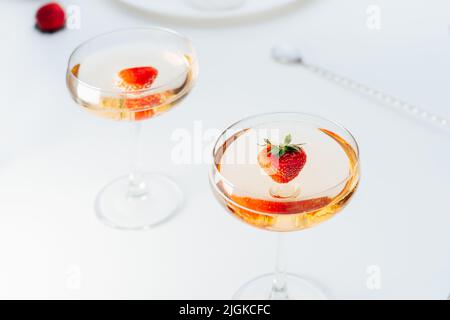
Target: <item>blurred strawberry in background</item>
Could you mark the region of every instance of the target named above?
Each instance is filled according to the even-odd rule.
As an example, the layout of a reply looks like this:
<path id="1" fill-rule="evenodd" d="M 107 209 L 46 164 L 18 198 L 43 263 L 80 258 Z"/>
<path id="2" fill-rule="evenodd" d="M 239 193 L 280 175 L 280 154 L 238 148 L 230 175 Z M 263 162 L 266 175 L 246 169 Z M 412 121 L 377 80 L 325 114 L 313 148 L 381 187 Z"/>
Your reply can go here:
<path id="1" fill-rule="evenodd" d="M 48 33 L 52 33 L 60 30 L 64 28 L 66 19 L 64 9 L 57 3 L 53 2 L 44 5 L 39 8 L 36 14 L 36 27 L 42 32 Z"/>

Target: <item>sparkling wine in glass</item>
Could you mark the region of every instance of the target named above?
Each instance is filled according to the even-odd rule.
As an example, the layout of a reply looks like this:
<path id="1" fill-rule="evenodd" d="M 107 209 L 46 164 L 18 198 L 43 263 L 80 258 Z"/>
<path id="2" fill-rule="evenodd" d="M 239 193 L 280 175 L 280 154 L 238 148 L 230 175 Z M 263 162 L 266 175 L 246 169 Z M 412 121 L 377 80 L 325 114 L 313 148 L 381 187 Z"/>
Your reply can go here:
<path id="1" fill-rule="evenodd" d="M 121 229 L 144 229 L 160 224 L 172 216 L 180 207 L 182 194 L 177 185 L 169 178 L 161 174 L 144 172 L 139 168 L 140 132 L 143 121 L 148 120 L 169 111 L 181 101 L 191 91 L 197 76 L 197 62 L 195 52 L 189 39 L 176 32 L 163 28 L 151 27 L 149 28 L 135 28 L 118 30 L 95 37 L 78 46 L 69 59 L 66 78 L 69 91 L 76 103 L 97 116 L 130 123 L 133 133 L 130 170 L 129 174 L 118 178 L 105 186 L 97 196 L 95 207 L 98 217 L 108 225 Z"/>
<path id="2" fill-rule="evenodd" d="M 358 146 L 353 136 L 343 127 L 335 123 L 316 116 L 298 113 L 273 113 L 250 117 L 236 123 L 224 131 L 217 140 L 213 152 L 214 159 L 210 177 L 212 189 L 217 199 L 233 216 L 246 223 L 258 228 L 278 232 L 277 261 L 274 273 L 261 276 L 243 286 L 234 296 L 238 299 L 303 299 L 320 299 L 325 297 L 321 290 L 304 279 L 286 272 L 282 233 L 310 228 L 335 216 L 349 201 L 357 188 L 359 180 L 359 155 Z"/>

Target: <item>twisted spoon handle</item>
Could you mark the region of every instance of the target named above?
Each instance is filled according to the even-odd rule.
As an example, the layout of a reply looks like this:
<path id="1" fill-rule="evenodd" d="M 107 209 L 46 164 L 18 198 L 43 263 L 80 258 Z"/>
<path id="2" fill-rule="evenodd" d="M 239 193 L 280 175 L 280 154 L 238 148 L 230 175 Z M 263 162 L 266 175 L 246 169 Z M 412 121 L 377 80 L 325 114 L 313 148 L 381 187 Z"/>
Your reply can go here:
<path id="1" fill-rule="evenodd" d="M 307 69 L 317 75 L 324 78 L 369 96 L 388 106 L 406 113 L 419 119 L 424 120 L 438 127 L 450 130 L 450 122 L 444 117 L 431 113 L 411 104 L 372 88 L 366 86 L 360 83 L 334 73 L 321 67 L 304 63 L 305 62 L 300 63 Z"/>

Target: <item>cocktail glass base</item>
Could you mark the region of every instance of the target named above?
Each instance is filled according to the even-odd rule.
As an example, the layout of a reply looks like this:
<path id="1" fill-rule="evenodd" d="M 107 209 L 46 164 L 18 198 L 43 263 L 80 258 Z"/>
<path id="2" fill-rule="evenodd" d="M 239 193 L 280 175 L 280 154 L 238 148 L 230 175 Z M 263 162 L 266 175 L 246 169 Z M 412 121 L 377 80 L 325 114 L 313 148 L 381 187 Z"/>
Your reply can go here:
<path id="1" fill-rule="evenodd" d="M 115 179 L 104 187 L 99 193 L 95 202 L 95 210 L 98 217 L 102 222 L 111 227 L 126 230 L 135 230 L 148 229 L 165 223 L 179 211 L 183 200 L 183 196 L 181 191 L 177 184 L 164 175 L 152 173 L 141 173 L 140 176 L 143 180 L 146 186 L 146 193 L 130 195 L 129 188 L 129 177 L 125 176 Z"/>
<path id="2" fill-rule="evenodd" d="M 322 290 L 312 283 L 294 274 L 286 274 L 286 294 L 282 294 L 273 291 L 273 284 L 275 275 L 272 273 L 260 276 L 246 283 L 234 294 L 233 299 L 238 300 L 322 300 L 326 299 L 326 295 Z"/>

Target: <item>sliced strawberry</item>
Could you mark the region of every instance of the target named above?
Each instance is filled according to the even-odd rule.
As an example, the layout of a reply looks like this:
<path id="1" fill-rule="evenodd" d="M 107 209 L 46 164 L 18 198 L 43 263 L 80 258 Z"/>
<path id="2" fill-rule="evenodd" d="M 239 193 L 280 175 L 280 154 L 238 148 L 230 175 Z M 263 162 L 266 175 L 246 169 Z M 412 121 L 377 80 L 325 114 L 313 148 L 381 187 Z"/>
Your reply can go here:
<path id="1" fill-rule="evenodd" d="M 145 89 L 151 87 L 158 74 L 157 69 L 149 66 L 137 67 L 121 70 L 118 75 L 119 79 L 117 85 L 123 89 L 132 91 L 136 90 Z M 137 98 L 127 98 L 124 103 L 125 108 L 137 110 L 134 113 L 134 121 L 144 120 L 152 117 L 155 112 L 152 108 L 161 105 L 163 100 L 163 95 L 159 93 Z"/>
<path id="2" fill-rule="evenodd" d="M 138 90 L 142 89 L 149 88 L 157 77 L 158 73 L 157 69 L 150 66 L 146 66 L 144 67 L 138 67 L 130 68 L 122 70 L 118 73 L 119 79 L 118 86 L 128 90 Z"/>

